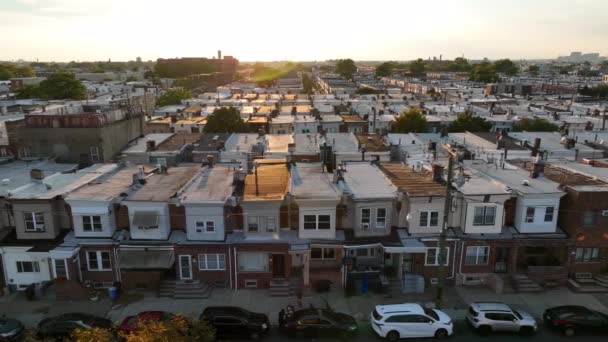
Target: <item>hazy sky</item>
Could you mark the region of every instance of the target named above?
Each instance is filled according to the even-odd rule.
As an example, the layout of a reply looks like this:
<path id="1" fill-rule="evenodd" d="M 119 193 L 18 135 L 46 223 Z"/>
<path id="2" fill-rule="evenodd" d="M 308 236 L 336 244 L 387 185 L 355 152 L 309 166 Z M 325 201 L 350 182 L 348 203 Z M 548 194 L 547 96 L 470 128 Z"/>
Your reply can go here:
<path id="1" fill-rule="evenodd" d="M 401 60 L 440 55 L 449 59 L 463 55 L 468 58 L 551 58 L 574 51 L 595 52 L 608 56 L 608 0 L 376 0 L 370 1 L 348 0 L 248 0 L 0 0 L 0 60 L 108 60 L 132 60 L 139 56 L 146 60 L 162 57 L 195 56 L 213 56 L 218 49 L 241 60 L 319 60 L 348 57 L 359 60 Z"/>

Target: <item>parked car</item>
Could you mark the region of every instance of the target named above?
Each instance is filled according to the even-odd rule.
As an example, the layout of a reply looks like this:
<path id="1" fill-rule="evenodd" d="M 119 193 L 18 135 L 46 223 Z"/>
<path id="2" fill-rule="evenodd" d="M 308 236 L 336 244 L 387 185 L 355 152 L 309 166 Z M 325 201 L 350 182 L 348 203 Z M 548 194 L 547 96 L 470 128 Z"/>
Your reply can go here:
<path id="1" fill-rule="evenodd" d="M 4 317 L 0 317 L 0 341 L 4 342 L 5 341 L 13 341 L 17 340 L 21 338 L 25 330 L 24 325 L 20 321 L 13 319 L 9 319 Z"/>
<path id="2" fill-rule="evenodd" d="M 139 322 L 152 321 L 160 321 L 167 322 L 172 320 L 175 316 L 174 314 L 166 312 L 160 311 L 144 311 L 135 315 L 126 317 L 121 323 L 118 328 L 118 330 L 124 333 L 129 333 L 135 331 Z"/>
<path id="3" fill-rule="evenodd" d="M 44 319 L 38 323 L 38 336 L 41 338 L 45 338 L 49 337 L 54 338 L 66 337 L 70 335 L 74 329 L 79 328 L 89 329 L 94 328 L 100 328 L 109 329 L 113 328 L 113 324 L 111 320 L 83 313 L 68 313 L 49 318 Z"/>
<path id="4" fill-rule="evenodd" d="M 604 332 L 608 333 L 608 315 L 600 312 L 589 309 L 583 306 L 578 306 L 572 305 L 570 306 L 560 306 L 547 309 L 543 315 L 543 319 L 546 326 L 562 332 L 567 336 L 573 336 L 580 332 Z"/>
<path id="5" fill-rule="evenodd" d="M 216 335 L 218 338 L 237 337 L 247 337 L 255 340 L 267 334 L 270 326 L 269 319 L 267 315 L 259 313 L 255 313 L 239 307 L 232 307 L 227 306 L 223 307 L 207 307 L 200 316 L 200 320 L 207 320 L 212 326 L 216 328 Z"/>
<path id="6" fill-rule="evenodd" d="M 370 317 L 370 322 L 373 329 L 376 334 L 391 341 L 396 341 L 402 338 L 434 337 L 439 339 L 443 339 L 453 334 L 453 323 L 450 317 L 440 310 L 424 308 L 419 304 L 409 303 L 407 304 L 381 305 L 376 306 Z"/>
<path id="7" fill-rule="evenodd" d="M 279 319 L 283 322 L 280 327 L 281 331 L 290 336 L 299 337 L 336 337 L 334 336 L 345 337 L 355 335 L 358 329 L 355 319 L 351 316 L 346 314 L 333 312 L 327 309 L 312 308 L 300 310 L 294 312 L 284 319 Z"/>
<path id="8" fill-rule="evenodd" d="M 505 332 L 517 332 L 523 335 L 533 335 L 538 329 L 537 323 L 533 317 L 528 313 L 520 310 L 515 310 L 503 303 L 472 303 L 469 307 L 466 319 L 469 324 L 482 335 L 487 335 L 492 332 L 504 331 Z"/>

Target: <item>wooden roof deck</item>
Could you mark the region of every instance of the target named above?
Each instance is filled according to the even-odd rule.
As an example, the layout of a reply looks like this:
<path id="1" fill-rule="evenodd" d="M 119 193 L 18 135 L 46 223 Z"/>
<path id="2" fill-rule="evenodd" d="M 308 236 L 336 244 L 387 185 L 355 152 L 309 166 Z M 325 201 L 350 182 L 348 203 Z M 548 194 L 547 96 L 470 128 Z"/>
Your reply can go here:
<path id="1" fill-rule="evenodd" d="M 427 197 L 431 196 L 436 197 L 441 197 L 445 196 L 445 186 L 442 185 L 434 181 L 430 172 L 426 171 L 413 171 L 410 167 L 397 163 L 383 163 L 378 166 L 394 185 L 401 191 L 412 197 Z"/>

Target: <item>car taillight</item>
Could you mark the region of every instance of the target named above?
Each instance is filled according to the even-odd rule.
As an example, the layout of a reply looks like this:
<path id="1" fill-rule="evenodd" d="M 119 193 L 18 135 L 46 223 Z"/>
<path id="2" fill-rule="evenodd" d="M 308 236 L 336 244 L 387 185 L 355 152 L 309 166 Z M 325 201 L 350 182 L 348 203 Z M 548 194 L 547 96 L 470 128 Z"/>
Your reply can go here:
<path id="1" fill-rule="evenodd" d="M 565 325 L 569 323 L 565 320 L 561 319 L 557 319 L 553 321 L 553 324 L 556 325 Z"/>

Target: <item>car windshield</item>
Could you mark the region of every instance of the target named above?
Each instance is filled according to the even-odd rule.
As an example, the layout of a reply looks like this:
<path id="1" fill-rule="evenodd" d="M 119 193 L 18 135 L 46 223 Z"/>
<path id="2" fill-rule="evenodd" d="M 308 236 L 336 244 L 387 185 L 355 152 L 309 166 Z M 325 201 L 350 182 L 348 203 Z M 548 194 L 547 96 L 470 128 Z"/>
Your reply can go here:
<path id="1" fill-rule="evenodd" d="M 432 318 L 436 321 L 440 320 L 438 315 L 435 311 L 431 309 L 425 308 L 424 311 L 426 315 Z"/>
<path id="2" fill-rule="evenodd" d="M 476 317 L 478 316 L 478 312 L 476 311 L 475 310 L 473 307 L 469 307 L 469 312 L 472 316 Z"/>
<path id="3" fill-rule="evenodd" d="M 513 312 L 520 321 L 523 317 L 522 316 L 518 311 L 514 310 L 513 311 Z"/>
<path id="4" fill-rule="evenodd" d="M 372 314 L 374 318 L 374 319 L 378 320 L 378 321 L 382 319 L 382 315 L 379 314 L 376 309 L 375 309 Z"/>

